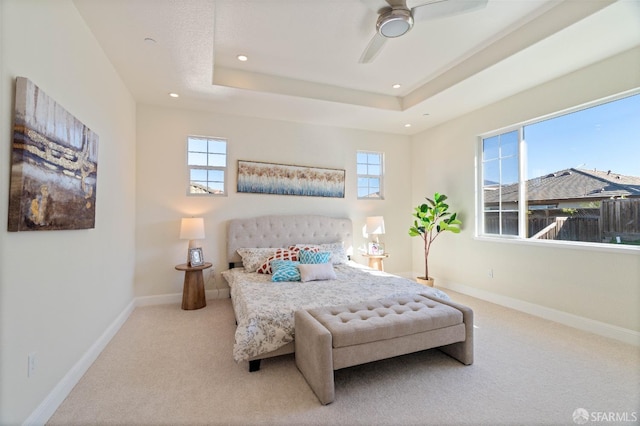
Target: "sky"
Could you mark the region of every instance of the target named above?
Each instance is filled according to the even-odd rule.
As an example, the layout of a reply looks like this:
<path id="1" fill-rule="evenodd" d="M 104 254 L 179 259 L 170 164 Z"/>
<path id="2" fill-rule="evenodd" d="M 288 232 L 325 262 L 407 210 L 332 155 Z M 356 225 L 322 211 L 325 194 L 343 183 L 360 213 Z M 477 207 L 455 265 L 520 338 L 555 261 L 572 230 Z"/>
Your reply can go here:
<path id="1" fill-rule="evenodd" d="M 528 155 L 528 168 L 527 179 L 541 176 L 568 168 L 596 169 L 631 176 L 640 176 L 640 93 L 628 97 L 530 125 L 525 126 L 525 137 Z"/>

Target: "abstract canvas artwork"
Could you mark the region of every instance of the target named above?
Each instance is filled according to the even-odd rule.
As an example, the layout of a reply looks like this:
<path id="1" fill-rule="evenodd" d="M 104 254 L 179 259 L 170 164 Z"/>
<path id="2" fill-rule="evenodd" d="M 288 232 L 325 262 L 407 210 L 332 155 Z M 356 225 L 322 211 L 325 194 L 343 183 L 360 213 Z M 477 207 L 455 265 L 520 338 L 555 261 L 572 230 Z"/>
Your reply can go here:
<path id="1" fill-rule="evenodd" d="M 59 105 L 32 82 L 24 77 L 17 77 L 16 82 L 16 91 L 9 204 L 8 231 L 17 231 L 88 229 L 95 227 L 97 168 L 98 160 L 98 135 Z"/>
<path id="2" fill-rule="evenodd" d="M 286 195 L 329 197 L 344 198 L 345 184 L 345 170 L 287 165 L 247 161 L 239 160 L 238 164 L 237 187 L 238 192 L 260 193 Z"/>

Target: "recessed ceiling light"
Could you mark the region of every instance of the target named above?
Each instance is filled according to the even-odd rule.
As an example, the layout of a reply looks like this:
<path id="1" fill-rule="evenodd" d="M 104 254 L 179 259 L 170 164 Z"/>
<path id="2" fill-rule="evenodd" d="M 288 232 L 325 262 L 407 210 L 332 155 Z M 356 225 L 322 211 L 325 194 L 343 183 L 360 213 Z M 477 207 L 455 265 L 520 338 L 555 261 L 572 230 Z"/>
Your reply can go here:
<path id="1" fill-rule="evenodd" d="M 239 55 L 238 54 L 237 59 L 240 61 L 244 62 L 248 60 L 248 57 L 245 55 Z"/>
<path id="2" fill-rule="evenodd" d="M 412 126 L 410 125 L 412 124 L 408 123 L 403 126 L 406 128 L 408 128 Z"/>
<path id="3" fill-rule="evenodd" d="M 179 96 L 179 94 L 175 93 L 171 92 L 173 93 L 169 93 L 169 96 L 173 98 L 178 98 Z"/>
<path id="4" fill-rule="evenodd" d="M 144 42 L 148 44 L 155 44 L 158 42 L 155 39 L 148 37 L 144 39 Z"/>
<path id="5" fill-rule="evenodd" d="M 397 84 L 393 84 L 392 88 L 397 89 L 401 87 L 401 85 L 396 83 Z"/>

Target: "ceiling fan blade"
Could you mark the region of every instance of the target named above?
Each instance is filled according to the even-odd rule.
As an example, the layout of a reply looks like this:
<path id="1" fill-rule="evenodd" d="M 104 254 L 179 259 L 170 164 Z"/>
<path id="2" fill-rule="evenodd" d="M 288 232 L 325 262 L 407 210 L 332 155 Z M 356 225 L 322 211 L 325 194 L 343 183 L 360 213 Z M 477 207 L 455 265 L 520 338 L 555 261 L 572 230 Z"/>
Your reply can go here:
<path id="1" fill-rule="evenodd" d="M 456 15 L 481 9 L 486 7 L 488 0 L 441 0 L 439 1 L 433 1 L 425 2 L 412 8 L 412 14 L 415 21 L 441 18 Z"/>
<path id="2" fill-rule="evenodd" d="M 367 8 L 374 12 L 379 13 L 380 10 L 389 7 L 389 4 L 385 1 L 387 0 L 360 0 L 361 2 L 367 6 Z"/>
<path id="3" fill-rule="evenodd" d="M 359 0 L 364 4 L 368 7 L 367 8 L 377 13 L 381 13 L 382 10 L 397 7 L 408 9 L 406 5 L 406 0 Z"/>
<path id="4" fill-rule="evenodd" d="M 376 33 L 370 41 L 365 50 L 360 58 L 359 63 L 368 63 L 372 62 L 382 49 L 387 40 L 387 38 L 383 36 L 378 33 Z"/>

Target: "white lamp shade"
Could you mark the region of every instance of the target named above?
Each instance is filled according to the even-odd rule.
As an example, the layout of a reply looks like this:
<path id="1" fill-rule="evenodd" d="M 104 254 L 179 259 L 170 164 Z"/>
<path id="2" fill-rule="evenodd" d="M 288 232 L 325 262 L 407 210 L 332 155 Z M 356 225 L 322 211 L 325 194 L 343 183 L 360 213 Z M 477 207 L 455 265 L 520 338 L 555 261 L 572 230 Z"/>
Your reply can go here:
<path id="1" fill-rule="evenodd" d="M 205 238 L 204 223 L 203 218 L 183 218 L 181 222 L 180 235 L 180 239 L 195 240 L 201 240 Z"/>
<path id="2" fill-rule="evenodd" d="M 383 234 L 385 233 L 385 229 L 383 216 L 376 216 L 372 217 L 366 217 L 366 233 L 372 235 Z"/>

